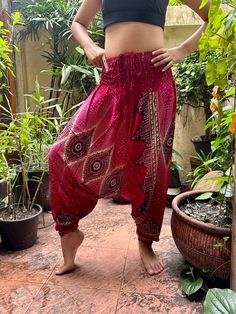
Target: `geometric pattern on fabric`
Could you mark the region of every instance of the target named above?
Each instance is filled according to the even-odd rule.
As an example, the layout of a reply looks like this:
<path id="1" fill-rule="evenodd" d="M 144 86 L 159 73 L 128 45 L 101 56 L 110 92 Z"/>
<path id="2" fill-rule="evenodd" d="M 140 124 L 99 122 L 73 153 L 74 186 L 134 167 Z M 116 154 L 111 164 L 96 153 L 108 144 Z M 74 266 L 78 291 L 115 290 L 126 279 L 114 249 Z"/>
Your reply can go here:
<path id="1" fill-rule="evenodd" d="M 85 183 L 92 180 L 97 179 L 103 176 L 107 171 L 108 170 L 111 156 L 111 153 L 112 149 L 108 149 L 108 150 L 97 152 L 95 154 L 88 156 L 84 165 L 83 178 L 83 180 Z"/>
<path id="2" fill-rule="evenodd" d="M 159 129 L 158 106 L 158 96 L 157 92 L 144 93 L 137 106 L 137 111 L 142 114 L 142 119 L 139 125 L 138 129 L 132 139 L 133 140 L 140 140 L 145 142 L 145 148 L 142 155 L 136 163 L 143 163 L 146 168 L 147 172 L 142 187 L 144 192 L 147 196 L 145 201 L 140 208 L 141 212 L 147 210 L 152 199 L 156 182 L 158 163 L 158 158 L 161 148 L 160 134 Z"/>
<path id="3" fill-rule="evenodd" d="M 171 160 L 172 152 L 173 143 L 174 139 L 174 129 L 175 125 L 174 120 L 169 128 L 169 129 L 163 144 L 164 155 L 166 160 Z"/>
<path id="4" fill-rule="evenodd" d="M 64 150 L 66 162 L 69 163 L 76 161 L 77 161 L 83 157 L 86 156 L 90 146 L 94 130 L 88 130 L 77 135 L 72 132 L 68 137 L 68 139 L 65 145 L 65 152 Z"/>
<path id="5" fill-rule="evenodd" d="M 166 190 L 169 173 L 170 160 L 169 156 L 172 147 L 173 133 L 171 122 L 174 118 L 175 100 L 174 82 L 172 76 L 171 69 L 163 73 L 159 68 L 154 67 L 150 61 L 152 57 L 151 52 L 143 53 L 128 54 L 108 60 L 109 71 L 103 71 L 101 82 L 81 108 L 70 121 L 50 152 L 49 163 L 51 191 L 51 201 L 53 216 L 56 222 L 56 228 L 62 235 L 76 229 L 79 220 L 91 212 L 100 197 L 111 197 L 118 192 L 132 202 L 132 214 L 137 226 L 137 234 L 144 240 L 158 240 L 165 206 Z"/>
<path id="6" fill-rule="evenodd" d="M 142 225 L 141 230 L 144 234 L 148 234 L 150 236 L 156 237 L 154 236 L 159 235 L 160 231 L 160 226 L 152 221 L 151 217 L 149 217 L 147 221 Z"/>
<path id="7" fill-rule="evenodd" d="M 106 197 L 118 192 L 119 192 L 122 186 L 124 169 L 123 167 L 121 168 L 115 169 L 114 171 L 105 178 L 101 186 L 100 194 L 102 197 Z"/>
<path id="8" fill-rule="evenodd" d="M 61 209 L 59 215 L 57 215 L 56 220 L 55 220 L 58 225 L 63 226 L 69 226 L 73 223 L 73 219 L 69 216 L 62 212 L 62 211 Z"/>

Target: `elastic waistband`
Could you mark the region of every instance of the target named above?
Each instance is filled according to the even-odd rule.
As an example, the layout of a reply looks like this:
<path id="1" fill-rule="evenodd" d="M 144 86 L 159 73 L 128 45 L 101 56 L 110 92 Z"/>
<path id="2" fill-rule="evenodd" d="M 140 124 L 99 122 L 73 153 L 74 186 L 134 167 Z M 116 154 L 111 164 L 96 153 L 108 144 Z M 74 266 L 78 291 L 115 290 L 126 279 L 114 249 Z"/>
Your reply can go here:
<path id="1" fill-rule="evenodd" d="M 148 83 L 150 85 L 156 82 L 158 78 L 172 78 L 172 73 L 171 68 L 164 72 L 162 72 L 163 66 L 155 67 L 151 61 L 153 57 L 152 51 L 147 51 L 143 52 L 131 52 L 123 53 L 117 56 L 108 58 L 107 59 L 108 70 L 103 69 L 101 82 L 107 85 L 129 88 L 129 86 L 142 85 L 145 87 Z"/>

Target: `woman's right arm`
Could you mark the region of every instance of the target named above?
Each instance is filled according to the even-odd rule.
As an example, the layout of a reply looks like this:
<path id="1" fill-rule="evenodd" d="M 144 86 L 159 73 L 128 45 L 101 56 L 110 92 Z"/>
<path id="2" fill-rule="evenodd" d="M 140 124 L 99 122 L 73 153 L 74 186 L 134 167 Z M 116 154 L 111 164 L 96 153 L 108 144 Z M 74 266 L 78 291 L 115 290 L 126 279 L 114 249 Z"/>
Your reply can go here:
<path id="1" fill-rule="evenodd" d="M 101 7 L 101 0 L 84 0 L 79 9 L 73 21 L 71 26 L 71 30 L 73 35 L 76 40 L 84 50 L 90 62 L 96 66 L 101 67 L 106 66 L 105 57 L 105 51 L 101 47 L 97 46 L 89 36 L 87 30 L 90 24 L 97 13 Z"/>

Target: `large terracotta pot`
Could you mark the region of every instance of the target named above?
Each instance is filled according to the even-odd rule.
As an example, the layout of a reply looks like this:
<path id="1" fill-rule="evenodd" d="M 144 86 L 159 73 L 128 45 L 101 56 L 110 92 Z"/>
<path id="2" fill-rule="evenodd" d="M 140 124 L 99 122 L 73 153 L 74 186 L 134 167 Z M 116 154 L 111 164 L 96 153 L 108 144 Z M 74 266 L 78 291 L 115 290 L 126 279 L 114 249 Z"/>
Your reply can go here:
<path id="1" fill-rule="evenodd" d="M 179 204 L 184 204 L 187 200 L 194 199 L 199 195 L 207 191 L 187 191 L 189 192 L 182 193 L 175 197 L 172 203 L 173 211 L 171 221 L 171 226 L 173 238 L 180 252 L 187 261 L 199 270 L 205 269 L 209 270 L 208 274 L 217 278 L 225 280 L 230 280 L 230 266 L 231 244 L 231 239 L 225 242 L 223 238 L 226 237 L 231 237 L 231 229 L 218 227 L 212 224 L 200 222 L 197 220 L 188 216 L 179 209 Z M 222 246 L 215 246 L 221 242 Z"/>

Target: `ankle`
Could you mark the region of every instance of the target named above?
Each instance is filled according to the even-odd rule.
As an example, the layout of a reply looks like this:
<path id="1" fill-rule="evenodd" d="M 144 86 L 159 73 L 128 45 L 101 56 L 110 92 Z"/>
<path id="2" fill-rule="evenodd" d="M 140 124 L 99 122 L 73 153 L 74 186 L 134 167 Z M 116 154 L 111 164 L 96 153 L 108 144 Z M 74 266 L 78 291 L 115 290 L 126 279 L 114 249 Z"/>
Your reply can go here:
<path id="1" fill-rule="evenodd" d="M 152 240 L 148 240 L 139 238 L 138 237 L 139 245 L 146 247 L 152 247 L 153 241 Z"/>

